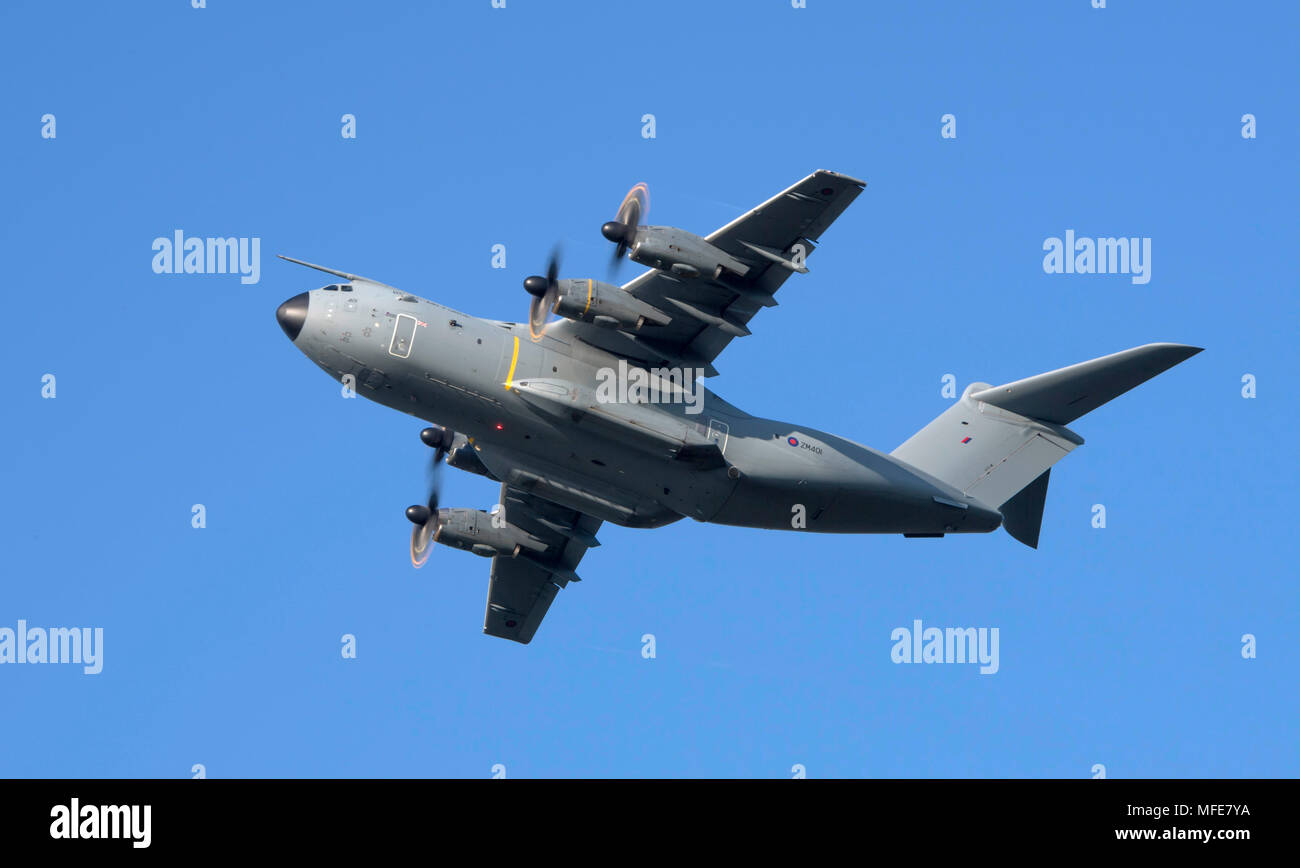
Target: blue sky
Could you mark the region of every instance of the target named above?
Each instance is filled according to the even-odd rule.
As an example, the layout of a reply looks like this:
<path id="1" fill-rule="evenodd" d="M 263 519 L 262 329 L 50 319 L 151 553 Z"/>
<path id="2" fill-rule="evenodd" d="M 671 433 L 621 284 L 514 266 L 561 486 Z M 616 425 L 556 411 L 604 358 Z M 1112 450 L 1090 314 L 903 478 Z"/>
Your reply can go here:
<path id="1" fill-rule="evenodd" d="M 9 776 L 208 776 L 490 776 L 687 776 L 789 777 L 797 763 L 811 776 L 1089 777 L 1100 763 L 1109 777 L 1300 775 L 1297 741 L 1296 433 L 1296 11 L 1290 4 L 1022 2 L 925 4 L 830 2 L 523 2 L 277 4 L 173 1 L 129 4 L 9 2 L 3 8 L 0 212 L 9 329 L 3 345 L 5 566 L 0 623 L 104 628 L 104 672 L 91 676 L 74 666 L 0 665 L 0 775 Z M 527 648 L 480 635 L 489 562 L 442 548 L 419 573 L 409 566 L 404 506 L 422 499 L 426 454 L 416 421 L 365 401 L 339 401 L 338 388 L 285 340 L 272 315 L 281 300 L 324 281 L 273 256 L 279 252 L 372 276 L 480 317 L 523 319 L 528 301 L 519 284 L 560 241 L 569 275 L 603 277 L 610 251 L 597 230 L 633 182 L 649 182 L 652 220 L 706 233 L 819 167 L 863 178 L 869 185 L 746 338 L 728 347 L 709 386 L 740 407 L 891 449 L 946 408 L 940 380 L 1004 382 L 1151 341 L 1191 342 L 1207 351 L 1072 425 L 1089 442 L 1055 468 L 1039 551 L 999 534 L 934 540 L 783 534 L 682 522 L 654 532 L 608 527 Z M 912 624 L 998 627 L 1001 671 L 986 677 L 969 665 L 894 665 L 890 632 Z M 261 278 L 153 274 L 151 243 L 175 232 L 261 238 Z M 1065 233 L 1150 237 L 1153 278 L 1044 274 L 1042 242 Z M 443 503 L 484 508 L 497 501 L 496 484 L 447 469 Z M 495 243 L 507 245 L 507 269 L 489 267 Z M 343 114 L 356 115 L 357 138 L 340 137 Z M 957 138 L 940 137 L 943 114 L 956 115 Z M 57 376 L 57 398 L 41 398 L 43 374 Z M 190 527 L 194 503 L 206 505 L 207 528 Z M 340 639 L 351 633 L 359 656 L 342 660 Z M 1241 137 L 1244 113 L 1256 115 L 1257 138 Z M 1242 659 L 1245 633 L 1257 637 L 1258 658 Z M 642 138 L 642 114 L 656 115 L 656 138 Z M 645 633 L 656 636 L 656 659 L 640 656 Z M 1107 527 L 1092 527 L 1092 505 L 1106 506 Z M 41 137 L 44 114 L 56 116 L 56 138 Z M 1254 375 L 1258 397 L 1242 398 L 1243 375 Z"/>

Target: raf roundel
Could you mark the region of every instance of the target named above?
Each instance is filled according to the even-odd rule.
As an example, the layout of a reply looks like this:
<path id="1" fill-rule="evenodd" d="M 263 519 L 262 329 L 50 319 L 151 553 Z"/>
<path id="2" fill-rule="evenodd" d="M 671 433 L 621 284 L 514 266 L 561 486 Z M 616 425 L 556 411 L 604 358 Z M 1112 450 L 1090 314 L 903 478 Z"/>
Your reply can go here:
<path id="1" fill-rule="evenodd" d="M 793 436 L 787 437 L 787 441 L 792 447 L 796 447 L 800 444 L 797 438 Z"/>

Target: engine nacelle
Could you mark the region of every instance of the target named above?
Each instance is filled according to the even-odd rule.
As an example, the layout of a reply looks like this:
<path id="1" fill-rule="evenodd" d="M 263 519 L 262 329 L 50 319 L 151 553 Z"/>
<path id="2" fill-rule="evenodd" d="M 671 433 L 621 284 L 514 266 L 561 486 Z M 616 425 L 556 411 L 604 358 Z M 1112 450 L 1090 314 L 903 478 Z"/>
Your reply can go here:
<path id="1" fill-rule="evenodd" d="M 717 279 L 725 270 L 743 278 L 749 270 L 749 266 L 696 235 L 674 227 L 642 226 L 637 228 L 634 241 L 629 250 L 629 258 L 644 265 L 669 272 L 680 277 Z"/>
<path id="2" fill-rule="evenodd" d="M 612 328 L 625 328 L 637 330 L 648 323 L 663 326 L 671 322 L 671 318 L 658 309 L 634 297 L 617 286 L 589 279 L 565 279 L 557 281 L 559 293 L 554 312 L 558 315 L 573 320 L 592 323 Z"/>
<path id="3" fill-rule="evenodd" d="M 484 465 L 473 447 L 463 435 L 457 434 L 455 443 L 446 456 L 446 463 L 454 468 L 486 477 L 495 481 L 499 481 Z"/>
<path id="4" fill-rule="evenodd" d="M 504 517 L 480 510 L 464 508 L 452 508 L 438 510 L 439 525 L 434 538 L 435 542 L 486 557 L 514 557 L 522 552 L 543 553 L 548 548 L 545 543 L 523 530 L 504 521 Z"/>

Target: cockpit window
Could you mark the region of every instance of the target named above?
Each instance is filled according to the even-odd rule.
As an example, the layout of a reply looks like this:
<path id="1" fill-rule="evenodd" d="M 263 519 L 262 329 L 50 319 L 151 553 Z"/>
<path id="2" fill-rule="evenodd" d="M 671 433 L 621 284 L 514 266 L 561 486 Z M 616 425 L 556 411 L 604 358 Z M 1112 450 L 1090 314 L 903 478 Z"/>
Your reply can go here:
<path id="1" fill-rule="evenodd" d="M 339 287 L 336 283 L 333 285 L 329 285 L 322 288 L 326 291 L 338 291 Z"/>

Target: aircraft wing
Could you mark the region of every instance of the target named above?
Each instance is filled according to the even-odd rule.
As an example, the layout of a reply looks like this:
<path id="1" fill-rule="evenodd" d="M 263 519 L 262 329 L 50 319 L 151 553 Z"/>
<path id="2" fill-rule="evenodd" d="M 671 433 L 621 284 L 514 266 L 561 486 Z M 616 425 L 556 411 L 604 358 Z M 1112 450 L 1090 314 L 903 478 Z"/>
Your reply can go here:
<path id="1" fill-rule="evenodd" d="M 673 318 L 669 326 L 644 328 L 639 332 L 622 332 L 570 320 L 554 323 L 547 333 L 561 340 L 580 339 L 649 367 L 663 364 L 704 368 L 706 376 L 718 373 L 712 363 L 734 337 L 749 334 L 748 323 L 761 308 L 776 305 L 773 296 L 794 271 L 775 260 L 799 261 L 811 254 L 820 236 L 863 190 L 866 183 L 839 173 L 819 170 L 705 237 L 707 241 L 750 266 L 744 278 L 729 274 L 719 280 L 680 278 L 659 270 L 649 269 L 621 288 Z"/>
<path id="2" fill-rule="evenodd" d="M 601 524 L 600 520 L 543 499 L 507 484 L 502 485 L 501 498 L 506 520 L 547 543 L 548 548 L 544 556 L 519 555 L 515 557 L 493 557 L 484 626 L 484 633 L 526 644 L 530 642 L 558 592 L 570 582 L 580 580 L 574 571 L 589 547 L 600 544 L 594 536 Z"/>

